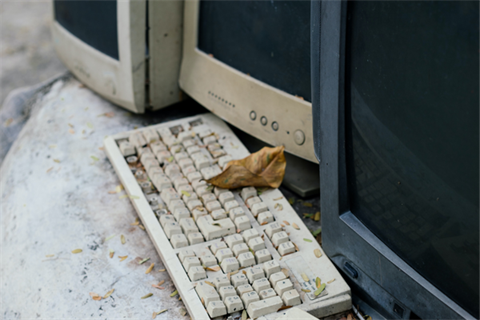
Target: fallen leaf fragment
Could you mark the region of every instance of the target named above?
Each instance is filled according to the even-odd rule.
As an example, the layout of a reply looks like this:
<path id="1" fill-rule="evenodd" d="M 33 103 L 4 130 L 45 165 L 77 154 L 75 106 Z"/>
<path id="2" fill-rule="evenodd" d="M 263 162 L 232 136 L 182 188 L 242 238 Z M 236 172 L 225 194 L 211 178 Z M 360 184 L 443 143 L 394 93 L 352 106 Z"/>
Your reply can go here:
<path id="1" fill-rule="evenodd" d="M 147 274 L 151 272 L 152 271 L 154 267 L 154 263 L 151 263 L 151 264 L 147 269 L 145 272 L 145 274 Z"/>
<path id="2" fill-rule="evenodd" d="M 128 254 L 127 256 L 118 256 L 119 259 L 120 257 L 120 262 L 123 261 L 128 258 Z"/>
<path id="3" fill-rule="evenodd" d="M 49 254 L 45 256 L 48 258 L 53 257 L 56 255 L 52 254 Z"/>
<path id="4" fill-rule="evenodd" d="M 292 227 L 297 230 L 301 230 L 300 229 L 296 223 L 292 223 Z"/>
<path id="5" fill-rule="evenodd" d="M 316 237 L 321 233 L 322 229 L 323 228 L 320 228 L 312 232 L 312 234 L 315 238 Z"/>
<path id="6" fill-rule="evenodd" d="M 286 306 L 284 305 L 277 310 L 278 311 L 280 311 L 285 310 L 293 307 L 291 306 Z"/>
<path id="7" fill-rule="evenodd" d="M 54 169 L 52 168 L 54 167 L 50 167 L 46 172 L 48 173 L 49 172 Z"/>
<path id="8" fill-rule="evenodd" d="M 181 190 L 181 193 L 185 195 L 186 197 L 190 197 L 191 196 L 190 193 L 184 190 Z"/>
<path id="9" fill-rule="evenodd" d="M 164 309 L 158 312 L 153 312 L 152 319 L 155 319 L 156 316 L 163 313 L 167 311 L 169 309 Z"/>
<path id="10" fill-rule="evenodd" d="M 320 219 L 320 211 L 319 211 L 315 213 L 314 219 L 315 221 L 319 221 Z"/>
<path id="11" fill-rule="evenodd" d="M 316 285 L 316 288 L 319 288 L 321 284 L 321 280 L 318 276 L 315 281 Z"/>
<path id="12" fill-rule="evenodd" d="M 302 239 L 307 242 L 312 242 L 312 240 L 306 238 Z"/>
<path id="13" fill-rule="evenodd" d="M 314 214 L 308 213 L 304 213 L 303 216 L 305 218 L 313 218 L 314 216 Z"/>
<path id="14" fill-rule="evenodd" d="M 95 156 L 92 155 L 91 158 L 95 161 L 99 161 L 99 158 Z"/>
<path id="15" fill-rule="evenodd" d="M 310 281 L 309 280 L 308 276 L 304 273 L 301 274 L 302 279 L 306 282 Z"/>
<path id="16" fill-rule="evenodd" d="M 165 280 L 162 280 L 156 285 L 160 286 L 165 283 Z"/>
<path id="17" fill-rule="evenodd" d="M 278 211 L 282 211 L 283 210 L 283 206 L 279 203 L 276 203 L 274 207 L 274 209 L 277 209 L 278 207 Z"/>
<path id="18" fill-rule="evenodd" d="M 313 206 L 312 203 L 306 202 L 301 203 L 304 205 L 302 206 L 308 207 L 312 207 Z"/>
<path id="19" fill-rule="evenodd" d="M 92 292 L 89 293 L 93 300 L 98 301 L 99 301 L 103 298 L 101 296 L 96 293 Z"/>
<path id="20" fill-rule="evenodd" d="M 288 269 L 285 268 L 281 269 L 281 270 L 287 278 L 289 277 L 289 273 Z"/>
<path id="21" fill-rule="evenodd" d="M 336 279 L 335 278 L 331 280 L 326 283 L 329 284 L 335 281 Z"/>
<path id="22" fill-rule="evenodd" d="M 122 234 L 120 238 L 121 239 L 121 243 L 124 244 L 126 243 L 125 236 Z"/>
<path id="23" fill-rule="evenodd" d="M 4 123 L 4 127 L 6 127 L 11 126 L 9 125 L 13 122 L 13 118 L 11 118 L 7 119 Z"/>
<path id="24" fill-rule="evenodd" d="M 54 162 L 59 163 L 60 163 L 60 160 L 58 159 L 53 159 Z"/>
<path id="25" fill-rule="evenodd" d="M 141 299 L 145 299 L 150 297 L 154 294 L 151 293 L 148 293 L 148 294 L 142 297 L 141 298 Z"/>
<path id="26" fill-rule="evenodd" d="M 113 258 L 114 254 L 114 250 L 112 249 L 110 249 L 110 253 L 109 254 L 110 258 Z"/>
<path id="27" fill-rule="evenodd" d="M 242 320 L 247 320 L 247 314 L 246 310 L 243 310 L 242 315 Z"/>
<path id="28" fill-rule="evenodd" d="M 142 260 L 139 262 L 140 265 L 144 263 L 149 260 L 150 260 L 150 258 L 146 258 Z"/>
<path id="29" fill-rule="evenodd" d="M 162 269 L 158 270 L 158 272 L 165 272 L 167 270 L 165 269 Z"/>
<path id="30" fill-rule="evenodd" d="M 295 198 L 292 197 L 288 199 L 288 202 L 291 204 L 289 205 L 293 205 L 295 202 Z"/>
<path id="31" fill-rule="evenodd" d="M 285 225 L 290 225 L 290 223 L 288 221 L 284 220 L 283 223 L 284 221 Z"/>
<path id="32" fill-rule="evenodd" d="M 311 290 L 305 289 L 301 289 L 302 291 L 307 293 L 311 292 Z"/>
<path id="33" fill-rule="evenodd" d="M 139 228 L 143 230 L 145 230 L 145 227 L 143 225 L 139 225 Z"/>
<path id="34" fill-rule="evenodd" d="M 183 316 L 185 316 L 187 314 L 187 310 L 186 309 L 182 307 L 181 309 L 180 307 L 179 313 Z"/>
<path id="35" fill-rule="evenodd" d="M 107 193 L 112 194 L 113 194 L 121 192 L 124 188 L 123 185 L 120 185 L 116 186 L 115 190 L 110 191 Z"/>
<path id="36" fill-rule="evenodd" d="M 130 225 L 134 226 L 139 225 L 139 219 L 137 218 L 135 222 L 130 224 Z"/>
<path id="37" fill-rule="evenodd" d="M 317 258 L 319 258 L 323 255 L 322 254 L 321 250 L 317 248 L 317 249 L 314 250 L 314 253 Z"/>
<path id="38" fill-rule="evenodd" d="M 106 293 L 103 297 L 103 299 L 107 299 L 114 291 L 116 289 L 112 289 Z"/>
<path id="39" fill-rule="evenodd" d="M 221 269 L 220 268 L 219 266 L 216 266 L 212 267 L 207 267 L 206 270 L 211 271 L 217 272 Z"/>
<path id="40" fill-rule="evenodd" d="M 209 281 L 205 281 L 205 283 L 213 287 L 215 287 L 214 284 Z"/>
<path id="41" fill-rule="evenodd" d="M 71 251 L 73 254 L 77 254 L 82 252 L 84 250 L 80 249 L 75 249 Z"/>
<path id="42" fill-rule="evenodd" d="M 105 237 L 105 242 L 109 241 L 110 240 L 117 235 L 114 234 L 110 236 L 106 238 Z"/>
<path id="43" fill-rule="evenodd" d="M 279 197 L 272 200 L 277 201 L 283 199 L 283 197 Z"/>
<path id="44" fill-rule="evenodd" d="M 206 181 L 219 188 L 231 189 L 250 186 L 259 187 L 267 187 L 278 188 L 282 182 L 285 172 L 286 163 L 283 145 L 275 148 L 271 148 L 265 147 L 243 159 L 230 161 L 223 172 L 209 180 Z"/>
<path id="45" fill-rule="evenodd" d="M 92 129 L 93 129 L 93 125 L 89 122 L 87 122 L 87 126 Z"/>
<path id="46" fill-rule="evenodd" d="M 326 284 L 324 282 L 316 291 L 315 289 L 314 295 L 317 296 L 322 293 L 325 288 Z"/>
<path id="47" fill-rule="evenodd" d="M 176 290 L 170 294 L 170 297 L 173 297 L 178 294 L 178 290 Z"/>
<path id="48" fill-rule="evenodd" d="M 69 129 L 69 133 L 71 134 L 75 134 L 75 131 L 73 129 Z"/>

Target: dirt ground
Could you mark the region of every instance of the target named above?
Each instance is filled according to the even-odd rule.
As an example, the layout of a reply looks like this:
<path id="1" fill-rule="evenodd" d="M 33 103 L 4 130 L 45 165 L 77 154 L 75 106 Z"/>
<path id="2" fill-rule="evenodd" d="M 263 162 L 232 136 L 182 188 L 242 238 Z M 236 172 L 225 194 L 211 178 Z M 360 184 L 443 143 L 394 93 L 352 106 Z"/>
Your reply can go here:
<path id="1" fill-rule="evenodd" d="M 0 0 L 0 108 L 9 92 L 20 87 L 35 85 L 67 70 L 56 54 L 52 46 L 49 28 L 49 23 L 52 13 L 51 2 L 46 0 Z"/>

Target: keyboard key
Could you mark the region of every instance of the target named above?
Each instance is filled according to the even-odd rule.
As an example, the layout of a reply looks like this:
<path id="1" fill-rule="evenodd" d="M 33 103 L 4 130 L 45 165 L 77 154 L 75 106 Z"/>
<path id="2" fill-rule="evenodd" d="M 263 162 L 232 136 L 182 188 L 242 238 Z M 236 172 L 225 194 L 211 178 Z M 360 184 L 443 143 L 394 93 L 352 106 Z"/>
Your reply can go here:
<path id="1" fill-rule="evenodd" d="M 246 243 L 247 241 L 247 244 L 249 240 L 256 237 L 259 237 L 259 235 L 256 229 L 251 229 L 243 232 L 242 235 Z"/>
<path id="2" fill-rule="evenodd" d="M 274 297 L 268 298 L 260 301 L 254 302 L 251 303 L 247 308 L 248 315 L 253 319 L 257 318 L 264 315 L 278 311 L 278 310 L 283 304 L 283 303 L 280 297 L 276 296 Z"/>
<path id="3" fill-rule="evenodd" d="M 286 279 L 286 277 L 284 273 L 282 272 L 279 272 L 272 274 L 269 279 L 270 282 L 273 288 L 274 287 L 275 289 L 275 286 L 278 281 L 282 281 Z"/>
<path id="4" fill-rule="evenodd" d="M 184 140 L 182 143 L 183 147 L 186 148 L 190 147 L 194 145 L 196 145 L 196 141 L 192 139 L 186 139 L 188 140 Z"/>
<path id="5" fill-rule="evenodd" d="M 222 209 L 220 202 L 216 201 L 210 201 L 212 202 L 208 202 L 205 206 L 208 211 L 211 212 L 215 210 Z"/>
<path id="6" fill-rule="evenodd" d="M 301 301 L 299 293 L 296 290 L 292 289 L 294 290 L 289 290 L 283 293 L 282 297 L 283 303 L 284 301 L 285 306 L 294 306 L 302 303 L 301 302 Z"/>
<path id="7" fill-rule="evenodd" d="M 218 198 L 218 199 L 222 205 L 225 205 L 226 202 L 234 200 L 234 196 L 233 193 L 228 191 L 229 192 L 224 192 L 219 195 Z M 229 209 L 228 211 L 230 211 Z M 237 206 L 238 208 L 238 205 Z"/>
<path id="8" fill-rule="evenodd" d="M 178 161 L 178 164 L 182 170 L 185 168 L 186 168 L 193 165 L 193 161 L 191 159 L 187 158 L 183 159 L 182 159 Z"/>
<path id="9" fill-rule="evenodd" d="M 211 163 L 210 159 L 208 157 L 204 156 L 202 157 L 198 157 L 195 161 L 195 167 L 199 170 L 209 167 L 210 167 Z"/>
<path id="10" fill-rule="evenodd" d="M 199 200 L 197 199 L 196 199 L 189 201 L 187 204 L 187 206 L 190 211 L 194 211 L 196 207 L 197 208 L 201 208 L 203 207 L 203 203 Z M 207 214 L 207 212 L 204 213 Z"/>
<path id="11" fill-rule="evenodd" d="M 279 296 L 282 296 L 284 292 L 288 291 L 293 289 L 293 285 L 290 279 L 286 279 L 284 280 L 278 281 L 275 286 L 275 290 Z"/>
<path id="12" fill-rule="evenodd" d="M 193 250 L 182 250 L 184 251 L 180 251 L 178 255 L 180 261 L 183 263 L 184 259 L 188 257 L 195 257 L 195 254 Z"/>
<path id="13" fill-rule="evenodd" d="M 255 280 L 264 278 L 265 277 L 264 272 L 260 266 L 255 266 L 257 267 L 253 267 L 246 270 L 246 275 L 250 282 L 251 283 L 253 283 Z"/>
<path id="14" fill-rule="evenodd" d="M 221 168 L 224 169 L 225 167 L 228 163 L 229 162 L 233 160 L 233 159 L 230 155 L 226 155 L 221 157 L 220 156 L 218 163 Z"/>
<path id="15" fill-rule="evenodd" d="M 215 301 L 220 301 L 220 297 L 215 288 L 209 285 L 204 282 L 199 282 L 195 287 L 195 289 L 200 299 L 204 301 L 204 305 L 208 305 L 210 302 Z"/>
<path id="16" fill-rule="evenodd" d="M 178 190 L 183 186 L 188 186 L 189 184 L 188 180 L 182 177 L 180 178 L 176 178 L 173 182 L 175 189 Z"/>
<path id="17" fill-rule="evenodd" d="M 240 254 L 249 252 L 249 250 L 248 246 L 244 243 L 243 242 L 235 245 L 234 245 L 232 249 L 235 255 L 235 256 L 239 256 Z"/>
<path id="18" fill-rule="evenodd" d="M 278 251 L 281 256 L 283 256 L 290 253 L 294 253 L 295 251 L 295 247 L 292 242 L 288 241 L 288 242 L 283 243 L 278 247 Z"/>
<path id="19" fill-rule="evenodd" d="M 218 250 L 223 249 L 227 249 L 227 246 L 225 242 L 221 241 L 215 243 L 210 246 L 210 250 L 211 250 L 213 254 L 216 254 Z"/>
<path id="20" fill-rule="evenodd" d="M 254 251 L 265 249 L 265 244 L 263 240 L 259 237 L 253 237 L 255 238 L 251 238 L 248 242 L 248 246 Z"/>
<path id="21" fill-rule="evenodd" d="M 220 187 L 215 187 L 214 189 L 214 193 L 218 198 L 219 196 L 219 195 L 225 192 L 229 192 L 229 190 L 228 189 L 218 188 Z"/>
<path id="22" fill-rule="evenodd" d="M 233 248 L 236 244 L 240 244 L 243 243 L 243 237 L 238 234 L 233 234 L 235 235 L 231 235 L 224 238 L 225 242 L 228 246 L 228 247 Z"/>
<path id="23" fill-rule="evenodd" d="M 228 258 L 232 258 L 233 257 L 233 253 L 232 250 L 228 249 L 221 249 L 216 252 L 215 256 L 219 262 L 220 263 L 222 263 L 224 259 Z"/>
<path id="24" fill-rule="evenodd" d="M 224 209 L 218 209 L 211 212 L 212 219 L 213 218 L 215 220 L 223 219 L 227 218 L 227 214 L 226 214 Z M 246 227 L 245 229 L 247 229 Z M 237 227 L 238 229 L 238 226 Z"/>
<path id="25" fill-rule="evenodd" d="M 276 292 L 271 288 L 268 288 L 259 292 L 259 295 L 262 300 L 265 299 L 272 297 L 277 296 Z"/>
<path id="26" fill-rule="evenodd" d="M 248 198 L 257 196 L 257 192 L 255 188 L 253 187 L 244 187 L 241 192 L 241 196 L 244 201 L 246 201 Z"/>
<path id="27" fill-rule="evenodd" d="M 270 224 L 266 227 L 265 232 L 270 239 L 272 238 L 272 237 L 275 233 L 283 231 L 283 228 L 282 228 L 280 223 L 279 222 L 275 222 Z"/>
<path id="28" fill-rule="evenodd" d="M 257 220 L 260 225 L 264 225 L 271 222 L 274 222 L 274 218 L 273 214 L 269 211 L 265 211 L 263 212 L 262 212 L 258 215 Z"/>
<path id="29" fill-rule="evenodd" d="M 254 217 L 257 217 L 259 213 L 263 212 L 268 210 L 268 206 L 263 202 L 259 203 L 257 203 L 253 204 L 253 205 L 250 209 Z"/>
<path id="30" fill-rule="evenodd" d="M 273 274 L 280 272 L 281 270 L 279 263 L 275 260 L 271 260 L 271 261 L 266 262 L 263 264 L 263 268 L 265 272 L 266 277 L 269 278 Z"/>
<path id="31" fill-rule="evenodd" d="M 201 266 L 200 261 L 197 257 L 188 257 L 183 261 L 183 265 L 185 269 L 187 272 L 189 271 L 191 267 L 196 266 Z"/>
<path id="32" fill-rule="evenodd" d="M 273 243 L 275 247 L 277 247 L 281 244 L 289 241 L 289 237 L 287 233 L 284 231 L 280 231 L 282 232 L 275 233 L 272 237 L 272 243 Z"/>
<path id="33" fill-rule="evenodd" d="M 234 222 L 238 230 L 243 231 L 251 228 L 251 224 L 249 219 L 248 217 L 244 215 L 244 216 L 237 217 Z"/>
<path id="34" fill-rule="evenodd" d="M 209 254 L 202 256 L 200 256 L 200 259 L 202 263 L 205 267 L 209 267 L 217 265 L 217 261 L 215 257 L 213 255 Z M 228 283 L 229 285 L 229 282 Z"/>
<path id="35" fill-rule="evenodd" d="M 164 170 L 166 175 L 170 177 L 171 177 L 175 174 L 180 174 L 180 167 L 176 164 L 170 164 L 166 166 Z"/>
<path id="36" fill-rule="evenodd" d="M 188 246 L 188 242 L 187 239 L 184 234 L 173 234 L 170 240 L 172 245 L 175 249 Z"/>
<path id="37" fill-rule="evenodd" d="M 162 138 L 163 142 L 170 148 L 175 145 L 181 144 L 180 143 L 181 141 L 174 136 L 173 135 L 171 136 L 167 136 L 163 138 L 162 136 Z"/>
<path id="38" fill-rule="evenodd" d="M 263 201 L 257 196 L 253 197 L 252 197 L 246 200 L 246 203 L 249 208 L 251 208 L 254 204 L 259 203 L 260 203 Z"/>
<path id="39" fill-rule="evenodd" d="M 205 208 L 201 207 L 196 207 L 196 208 L 192 210 L 192 215 L 195 221 L 199 221 L 197 220 L 202 216 L 204 216 L 208 214 L 207 210 Z"/>
<path id="40" fill-rule="evenodd" d="M 253 288 L 248 284 L 244 284 L 246 285 L 241 285 L 236 288 L 236 290 L 239 296 L 241 296 L 245 293 L 252 292 L 253 290 Z"/>
<path id="41" fill-rule="evenodd" d="M 242 268 L 252 266 L 255 264 L 255 259 L 252 253 L 250 252 L 244 252 L 246 253 L 242 253 L 238 256 L 238 260 Z"/>
<path id="42" fill-rule="evenodd" d="M 183 159 L 189 159 L 189 157 L 187 153 L 185 152 L 174 153 L 174 158 L 177 162 Z"/>
<path id="43" fill-rule="evenodd" d="M 156 154 L 157 159 L 162 162 L 169 162 L 169 159 L 171 159 L 172 155 L 169 151 L 164 150 L 157 153 Z"/>
<path id="44" fill-rule="evenodd" d="M 187 236 L 191 233 L 195 233 L 198 232 L 198 229 L 195 223 L 192 218 L 185 218 L 180 220 L 180 223 L 179 223 L 182 229 L 184 234 Z"/>
<path id="45" fill-rule="evenodd" d="M 243 216 L 245 215 L 245 211 L 241 207 L 237 207 L 233 209 L 228 212 L 230 218 L 233 222 L 237 217 Z"/>
<path id="46" fill-rule="evenodd" d="M 186 191 L 186 193 L 182 193 L 182 199 L 187 205 L 188 208 L 188 202 L 192 200 L 198 200 L 198 198 L 197 194 L 192 191 L 194 190 L 190 191 L 192 192 Z"/>
<path id="47" fill-rule="evenodd" d="M 213 133 L 210 129 L 206 129 L 204 130 L 203 130 L 199 132 L 198 131 L 198 136 L 202 139 L 206 137 L 207 136 L 212 135 Z"/>
<path id="48" fill-rule="evenodd" d="M 193 182 L 197 180 L 203 179 L 203 177 L 200 172 L 197 171 L 192 173 L 187 174 L 187 178 L 190 182 L 194 183 Z M 204 183 L 205 183 L 205 181 L 201 181 Z"/>
<path id="49" fill-rule="evenodd" d="M 224 300 L 228 297 L 235 296 L 237 295 L 236 292 L 235 288 L 233 286 L 229 285 L 230 286 L 225 286 L 221 287 L 218 291 L 222 299 L 223 300 Z"/>
<path id="50" fill-rule="evenodd" d="M 175 218 L 171 215 L 162 215 L 159 219 L 160 223 L 162 226 L 162 228 L 165 228 L 165 224 L 171 222 L 176 222 Z"/>
<path id="51" fill-rule="evenodd" d="M 129 142 L 125 140 L 119 143 L 119 147 L 121 152 L 124 157 L 135 155 L 136 152 L 135 151 L 134 145 Z"/>
<path id="52" fill-rule="evenodd" d="M 190 140 L 195 137 L 195 133 L 193 131 L 189 130 L 189 131 L 180 132 L 178 135 L 178 139 L 183 142 L 189 140 Z"/>
<path id="53" fill-rule="evenodd" d="M 259 301 L 260 299 L 259 295 L 255 291 L 251 291 L 246 293 L 241 296 L 244 306 L 248 308 L 250 304 L 254 303 Z"/>
<path id="54" fill-rule="evenodd" d="M 231 296 L 224 300 L 224 302 L 227 308 L 228 313 L 232 313 L 243 310 L 244 309 L 243 304 L 240 298 L 241 297 L 234 295 L 236 296 Z"/>
<path id="55" fill-rule="evenodd" d="M 207 307 L 207 310 L 211 318 L 213 318 L 225 315 L 227 312 L 227 310 L 225 304 L 221 301 L 213 301 L 209 303 Z"/>
<path id="56" fill-rule="evenodd" d="M 191 267 L 188 273 L 189 276 L 191 281 L 195 281 L 200 280 L 206 278 L 206 273 L 203 267 L 199 266 L 193 266 L 195 267 Z"/>
<path id="57" fill-rule="evenodd" d="M 202 234 L 198 232 L 196 232 L 188 234 L 187 238 L 188 238 L 190 245 L 191 245 L 204 242 L 204 239 Z"/>
<path id="58" fill-rule="evenodd" d="M 242 273 L 238 273 L 236 274 L 231 276 L 230 278 L 231 282 L 234 287 L 237 287 L 241 285 L 248 284 L 248 280 L 247 279 Z"/>
<path id="59" fill-rule="evenodd" d="M 206 145 L 213 143 L 216 143 L 217 141 L 216 136 L 212 135 L 208 136 L 203 139 L 203 144 Z"/>
<path id="60" fill-rule="evenodd" d="M 164 230 L 166 234 L 169 239 L 175 234 L 183 234 L 181 228 L 178 224 L 177 222 L 169 222 L 165 224 L 164 229 Z"/>
<path id="61" fill-rule="evenodd" d="M 207 186 L 206 184 L 203 186 L 201 186 L 196 189 L 195 189 L 198 196 L 201 197 L 206 194 L 211 193 L 211 186 Z"/>
<path id="62" fill-rule="evenodd" d="M 192 181 L 192 184 L 191 182 L 193 189 L 194 187 L 195 192 L 197 192 L 197 189 L 203 186 L 206 186 L 207 185 L 206 181 L 202 180 L 194 180 L 196 181 Z"/>
<path id="63" fill-rule="evenodd" d="M 233 258 L 227 258 L 223 259 L 222 264 L 221 262 L 221 267 L 223 271 L 223 272 L 227 273 L 237 271 L 239 268 L 239 263 L 236 258 L 231 257 Z"/>
<path id="64" fill-rule="evenodd" d="M 196 146 L 192 146 L 188 148 L 187 147 L 187 152 L 190 156 L 191 155 L 195 153 L 201 152 L 200 148 L 199 147 L 195 145 Z"/>
<path id="65" fill-rule="evenodd" d="M 270 288 L 270 284 L 267 278 L 262 278 L 254 281 L 252 285 L 255 291 L 260 292 L 262 291 Z M 263 296 L 262 299 L 264 299 Z"/>
<path id="66" fill-rule="evenodd" d="M 210 202 L 215 201 L 217 200 L 216 196 L 212 193 L 207 193 L 203 195 L 202 196 L 201 198 L 203 203 L 206 204 Z"/>
<path id="67" fill-rule="evenodd" d="M 200 171 L 206 181 L 220 174 L 223 171 L 216 165 L 212 165 L 214 166 L 207 167 L 200 170 Z"/>
<path id="68" fill-rule="evenodd" d="M 153 143 L 158 141 L 159 140 L 159 136 L 157 133 L 154 129 L 145 129 L 147 130 L 143 130 L 143 135 L 148 143 Z"/>
<path id="69" fill-rule="evenodd" d="M 182 219 L 190 218 L 190 212 L 187 208 L 183 207 L 179 207 L 174 210 L 173 215 L 177 221 L 181 222 Z"/>
<path id="70" fill-rule="evenodd" d="M 230 280 L 226 277 L 228 276 L 224 276 L 216 278 L 213 281 L 213 283 L 217 289 L 218 290 L 220 290 L 220 288 L 225 286 L 229 286 L 231 285 Z"/>

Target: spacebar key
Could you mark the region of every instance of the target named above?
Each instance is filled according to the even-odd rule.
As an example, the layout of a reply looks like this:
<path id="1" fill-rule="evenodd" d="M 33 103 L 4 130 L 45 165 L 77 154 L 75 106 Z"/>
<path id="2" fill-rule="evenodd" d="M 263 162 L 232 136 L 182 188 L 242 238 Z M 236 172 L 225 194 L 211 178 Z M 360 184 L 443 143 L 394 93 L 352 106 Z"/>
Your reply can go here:
<path id="1" fill-rule="evenodd" d="M 278 311 L 282 307 L 283 303 L 282 299 L 278 296 L 268 298 L 264 300 L 253 302 L 248 305 L 247 311 L 250 317 L 253 319 Z"/>

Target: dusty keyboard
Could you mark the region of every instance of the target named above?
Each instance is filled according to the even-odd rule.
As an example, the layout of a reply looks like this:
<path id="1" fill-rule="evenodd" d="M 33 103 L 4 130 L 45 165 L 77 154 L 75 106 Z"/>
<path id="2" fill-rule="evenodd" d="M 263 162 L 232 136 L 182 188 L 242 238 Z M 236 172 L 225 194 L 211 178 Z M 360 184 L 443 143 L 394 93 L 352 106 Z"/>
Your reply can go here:
<path id="1" fill-rule="evenodd" d="M 240 317 L 245 312 L 253 319 L 264 316 L 268 319 L 274 319 L 284 314 L 283 310 L 293 305 L 318 317 L 322 317 L 349 309 L 351 305 L 350 289 L 304 224 L 279 190 L 249 187 L 233 190 L 220 189 L 207 184 L 204 180 L 218 175 L 230 160 L 243 158 L 249 155 L 248 151 L 223 121 L 212 114 L 195 116 L 119 134 L 105 138 L 105 149 L 137 212 L 149 234 L 192 318 L 197 319 Z"/>

